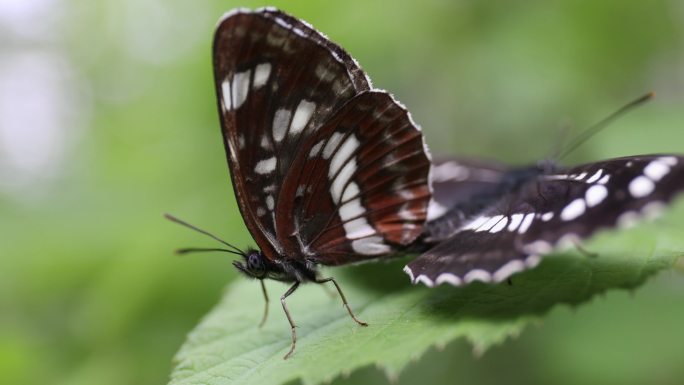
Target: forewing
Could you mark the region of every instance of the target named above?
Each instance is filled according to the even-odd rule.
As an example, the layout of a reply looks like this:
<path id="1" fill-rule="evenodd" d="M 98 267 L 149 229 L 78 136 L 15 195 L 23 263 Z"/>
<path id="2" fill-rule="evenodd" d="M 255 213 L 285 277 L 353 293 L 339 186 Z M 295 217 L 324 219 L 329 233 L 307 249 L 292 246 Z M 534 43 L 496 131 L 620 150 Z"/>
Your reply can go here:
<path id="1" fill-rule="evenodd" d="M 292 172 L 285 181 L 277 206 L 276 217 L 279 237 L 292 243 L 286 248 L 300 251 L 300 255 L 318 263 L 334 265 L 392 254 L 412 242 L 422 233 L 430 195 L 429 183 L 430 161 L 421 132 L 412 121 L 407 110 L 385 92 L 369 91 L 361 94 L 350 101 L 310 138 L 303 151 L 298 154 Z"/>
<path id="2" fill-rule="evenodd" d="M 270 259 L 285 253 L 276 236 L 274 208 L 285 176 L 291 168 L 295 156 L 300 152 L 303 145 L 337 109 L 358 93 L 370 88 L 367 78 L 354 61 L 343 49 L 328 40 L 308 25 L 277 10 L 265 9 L 255 12 L 240 10 L 229 13 L 219 22 L 214 39 L 214 69 L 221 124 L 233 185 L 245 223 L 262 250 Z"/>
<path id="3" fill-rule="evenodd" d="M 517 193 L 502 197 L 499 202 L 468 223 L 451 236 L 409 263 L 405 270 L 415 282 L 422 282 L 430 286 L 446 282 L 456 285 L 476 280 L 497 282 L 507 279 L 510 275 L 536 265 L 542 256 L 559 247 L 577 245 L 578 241 L 591 235 L 601 229 L 630 224 L 639 218 L 653 216 L 684 189 L 684 158 L 670 155 L 655 155 L 620 158 L 576 167 L 561 173 L 542 175 L 526 184 Z"/>

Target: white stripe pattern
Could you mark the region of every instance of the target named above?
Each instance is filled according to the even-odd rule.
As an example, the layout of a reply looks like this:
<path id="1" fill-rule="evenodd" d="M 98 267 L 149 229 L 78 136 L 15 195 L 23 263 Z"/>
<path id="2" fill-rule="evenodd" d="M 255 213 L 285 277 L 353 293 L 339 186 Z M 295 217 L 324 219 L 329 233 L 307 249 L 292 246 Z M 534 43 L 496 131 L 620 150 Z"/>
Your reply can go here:
<path id="1" fill-rule="evenodd" d="M 369 223 L 364 215 L 366 211 L 362 204 L 361 199 L 358 195 L 360 191 L 358 184 L 351 180 L 357 169 L 357 164 L 354 154 L 360 145 L 359 140 L 353 135 L 348 136 L 341 145 L 337 148 L 344 134 L 334 132 L 323 151 L 324 158 L 328 158 L 332 156 L 328 171 L 328 176 L 332 181 L 330 188 L 330 193 L 335 204 L 340 204 L 338 211 L 347 239 L 353 240 L 351 245 L 355 252 L 366 255 L 374 255 L 387 253 L 392 249 L 384 243 L 382 237 L 375 235 L 376 231 Z"/>

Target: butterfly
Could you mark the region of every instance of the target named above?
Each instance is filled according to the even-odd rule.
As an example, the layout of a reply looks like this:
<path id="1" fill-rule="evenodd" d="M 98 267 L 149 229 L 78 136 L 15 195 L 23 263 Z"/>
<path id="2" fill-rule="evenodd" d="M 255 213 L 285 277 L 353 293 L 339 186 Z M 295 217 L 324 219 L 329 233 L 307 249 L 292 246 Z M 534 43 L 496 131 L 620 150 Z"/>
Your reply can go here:
<path id="1" fill-rule="evenodd" d="M 254 11 L 239 9 L 228 13 L 220 20 L 214 36 L 213 61 L 220 121 L 234 192 L 245 223 L 259 249 L 242 250 L 172 216 L 168 218 L 211 236 L 230 249 L 184 249 L 180 252 L 222 250 L 243 257 L 233 265 L 246 276 L 260 280 L 266 301 L 263 323 L 267 317 L 268 299 L 263 280 L 271 279 L 292 284 L 280 299 L 291 328 L 291 346 L 284 358 L 290 357 L 296 346 L 295 324 L 285 301 L 303 283 L 333 283 L 352 319 L 362 326 L 367 326 L 355 316 L 335 278 L 319 276 L 318 267 L 342 265 L 412 253 L 420 254 L 404 268 L 413 283 L 462 285 L 473 281 L 500 282 L 515 273 L 536 265 L 542 256 L 562 244 L 573 244 L 599 230 L 655 213 L 684 188 L 684 158 L 672 155 L 637 156 L 603 161 L 567 169 L 548 163 L 520 168 L 470 159 L 452 158 L 432 163 L 422 132 L 405 107 L 384 91 L 375 89 L 356 61 L 342 48 L 303 21 L 270 7 Z"/>
<path id="2" fill-rule="evenodd" d="M 355 317 L 335 279 L 319 277 L 318 265 L 334 266 L 390 256 L 403 251 L 422 234 L 431 195 L 429 180 L 431 162 L 422 133 L 406 109 L 388 93 L 373 88 L 367 76 L 346 52 L 306 23 L 277 10 L 267 8 L 256 11 L 236 10 L 223 17 L 215 32 L 213 57 L 219 114 L 234 189 L 242 217 L 260 249 L 242 253 L 244 260 L 233 263 L 239 271 L 258 280 L 269 279 L 292 283 L 280 300 L 291 326 L 292 344 L 286 358 L 294 351 L 296 342 L 295 325 L 284 300 L 304 282 L 334 283 L 350 316 L 361 325 L 367 325 Z"/>

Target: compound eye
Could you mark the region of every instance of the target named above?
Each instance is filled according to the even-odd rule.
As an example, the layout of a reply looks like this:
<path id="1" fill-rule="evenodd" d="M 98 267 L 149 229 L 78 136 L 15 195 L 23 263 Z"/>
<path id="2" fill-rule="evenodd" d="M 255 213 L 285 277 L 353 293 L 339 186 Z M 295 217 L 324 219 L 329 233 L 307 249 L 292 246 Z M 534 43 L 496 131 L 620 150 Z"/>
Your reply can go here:
<path id="1" fill-rule="evenodd" d="M 262 260 L 258 253 L 254 253 L 249 255 L 247 263 L 248 263 L 249 270 L 259 275 L 263 273 L 264 267 Z"/>

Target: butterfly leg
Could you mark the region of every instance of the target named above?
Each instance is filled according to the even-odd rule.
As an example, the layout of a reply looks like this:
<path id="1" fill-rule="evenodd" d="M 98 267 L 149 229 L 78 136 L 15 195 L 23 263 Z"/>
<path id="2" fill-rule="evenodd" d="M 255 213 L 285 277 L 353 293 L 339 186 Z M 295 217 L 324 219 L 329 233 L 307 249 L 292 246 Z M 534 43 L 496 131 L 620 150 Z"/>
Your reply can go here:
<path id="1" fill-rule="evenodd" d="M 296 342 L 296 332 L 295 330 L 296 326 L 292 318 L 286 305 L 285 299 L 295 291 L 301 283 L 297 281 L 284 293 L 280 300 L 285 313 L 291 327 L 291 339 L 292 337 L 291 347 L 288 353 L 284 357 L 284 359 L 288 359 L 295 350 Z"/>
<path id="2" fill-rule="evenodd" d="M 357 323 L 362 326 L 368 326 L 368 324 L 364 322 L 359 320 L 354 314 L 348 304 L 346 298 L 337 282 L 333 277 L 328 277 L 330 278 L 317 279 L 315 282 L 319 284 L 327 283 L 328 282 L 332 282 L 336 288 L 342 300 L 344 306 L 347 310 L 352 319 Z"/>
<path id="3" fill-rule="evenodd" d="M 264 325 L 266 321 L 268 316 L 269 304 L 269 299 L 265 285 L 264 280 L 260 280 L 260 281 L 263 294 L 264 295 L 265 305 L 263 316 L 261 321 L 259 325 L 259 329 L 260 328 Z"/>
<path id="4" fill-rule="evenodd" d="M 330 298 L 332 299 L 336 298 L 336 292 L 327 286 L 323 285 L 322 287 L 323 289 Z"/>

